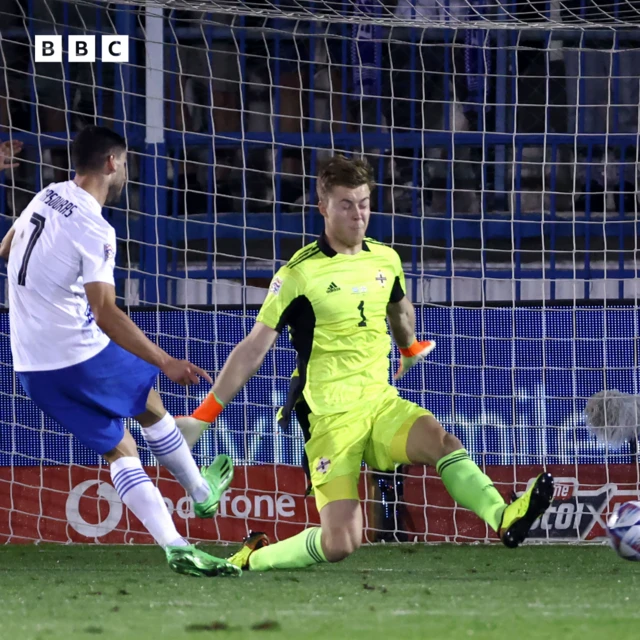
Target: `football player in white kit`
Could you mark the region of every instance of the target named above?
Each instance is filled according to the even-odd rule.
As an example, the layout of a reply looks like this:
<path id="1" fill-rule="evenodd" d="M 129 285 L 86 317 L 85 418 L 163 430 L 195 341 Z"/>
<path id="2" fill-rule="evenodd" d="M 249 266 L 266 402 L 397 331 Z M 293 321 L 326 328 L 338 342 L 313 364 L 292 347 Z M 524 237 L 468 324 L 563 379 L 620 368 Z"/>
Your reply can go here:
<path id="1" fill-rule="evenodd" d="M 143 436 L 158 462 L 167 468 L 193 498 L 195 514 L 202 518 L 215 516 L 221 496 L 233 478 L 233 467 L 228 456 L 218 456 L 211 466 L 200 472 L 173 417 L 166 410 L 153 386 L 159 371 L 181 386 L 199 382 L 199 375 L 212 382 L 207 373 L 186 360 L 176 360 L 152 342 L 116 304 L 114 273 L 116 250 L 115 230 L 101 215 L 103 205 L 118 200 L 126 181 L 126 140 L 108 128 L 89 126 L 79 133 L 72 144 L 72 158 L 76 173 L 74 180 L 51 184 L 33 198 L 0 244 L 0 256 L 8 259 L 11 343 L 14 369 L 26 393 L 44 413 L 61 424 L 85 445 L 100 454 L 110 465 L 111 479 L 121 499 L 149 531 L 157 543 L 163 547 L 172 570 L 196 576 L 239 575 L 237 567 L 197 549 L 178 533 L 161 495 L 141 465 L 135 441 L 121 420 L 132 416 L 141 424 Z"/>

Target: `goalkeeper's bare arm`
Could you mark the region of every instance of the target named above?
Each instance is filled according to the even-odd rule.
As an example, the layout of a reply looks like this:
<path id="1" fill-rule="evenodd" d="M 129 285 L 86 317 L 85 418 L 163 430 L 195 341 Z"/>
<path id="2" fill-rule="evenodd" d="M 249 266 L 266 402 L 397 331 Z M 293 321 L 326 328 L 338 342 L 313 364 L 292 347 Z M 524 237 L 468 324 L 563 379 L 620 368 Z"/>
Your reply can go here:
<path id="1" fill-rule="evenodd" d="M 250 333 L 231 352 L 206 399 L 192 416 L 178 418 L 177 423 L 190 447 L 194 446 L 209 423 L 213 422 L 227 404 L 231 402 L 242 388 L 259 369 L 266 355 L 275 342 L 279 333 L 261 322 L 256 322 Z"/>
<path id="2" fill-rule="evenodd" d="M 423 360 L 436 346 L 435 341 L 427 341 L 419 342 L 415 335 L 415 310 L 413 305 L 405 295 L 398 303 L 390 302 L 387 306 L 387 317 L 393 338 L 399 347 L 401 355 L 400 367 L 394 377 L 396 380 L 401 378 L 414 366 Z"/>
<path id="3" fill-rule="evenodd" d="M 213 386 L 212 391 L 224 405 L 229 403 L 259 369 L 266 355 L 275 342 L 278 336 L 278 332 L 260 322 L 256 322 L 250 333 L 233 350 L 222 369 Z"/>

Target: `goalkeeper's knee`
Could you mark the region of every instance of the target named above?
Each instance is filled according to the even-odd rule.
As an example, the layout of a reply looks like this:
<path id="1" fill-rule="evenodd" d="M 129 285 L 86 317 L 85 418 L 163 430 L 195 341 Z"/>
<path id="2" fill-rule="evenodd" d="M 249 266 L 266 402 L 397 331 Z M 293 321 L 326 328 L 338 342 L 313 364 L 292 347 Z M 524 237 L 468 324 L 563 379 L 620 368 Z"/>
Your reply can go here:
<path id="1" fill-rule="evenodd" d="M 356 534 L 347 528 L 342 529 L 333 529 L 329 532 L 325 529 L 322 530 L 322 545 L 325 556 L 328 562 L 338 562 L 343 560 L 360 548 L 362 533 Z"/>

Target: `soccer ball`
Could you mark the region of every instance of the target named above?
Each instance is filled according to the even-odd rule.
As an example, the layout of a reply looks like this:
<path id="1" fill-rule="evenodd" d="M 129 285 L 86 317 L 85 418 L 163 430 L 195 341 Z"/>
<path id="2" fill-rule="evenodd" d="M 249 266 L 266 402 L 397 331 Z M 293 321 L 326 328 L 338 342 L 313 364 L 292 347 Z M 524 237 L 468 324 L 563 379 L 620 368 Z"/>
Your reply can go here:
<path id="1" fill-rule="evenodd" d="M 631 501 L 623 504 L 610 516 L 607 525 L 607 531 L 612 548 L 616 551 L 621 558 L 632 561 L 640 561 L 640 502 L 636 501 Z"/>

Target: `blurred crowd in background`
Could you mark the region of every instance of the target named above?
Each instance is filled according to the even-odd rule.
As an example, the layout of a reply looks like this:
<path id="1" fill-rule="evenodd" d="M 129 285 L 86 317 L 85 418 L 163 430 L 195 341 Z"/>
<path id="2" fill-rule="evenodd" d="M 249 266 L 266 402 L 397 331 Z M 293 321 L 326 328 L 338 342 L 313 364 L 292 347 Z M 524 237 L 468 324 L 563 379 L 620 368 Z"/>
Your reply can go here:
<path id="1" fill-rule="evenodd" d="M 317 161 L 331 151 L 358 151 L 363 133 L 408 134 L 467 132 L 533 134 L 525 144 L 463 143 L 445 144 L 442 135 L 419 145 L 405 136 L 383 147 L 366 149 L 385 188 L 376 208 L 395 213 L 475 213 L 514 207 L 507 195 L 517 189 L 524 194 L 518 205 L 523 211 L 548 209 L 550 191 L 557 194 L 552 205 L 559 211 L 635 215 L 637 208 L 637 144 L 640 73 L 640 43 L 635 29 L 602 32 L 523 30 L 499 32 L 478 27 L 468 2 L 461 0 L 385 0 L 384 10 L 408 21 L 417 14 L 456 23 L 458 29 L 416 29 L 299 22 L 179 10 L 165 11 L 165 126 L 168 133 L 228 136 L 226 143 L 213 146 L 185 136 L 168 149 L 170 184 L 182 194 L 175 215 L 203 212 L 215 184 L 215 211 L 269 212 L 276 201 L 288 212 L 314 201 L 309 182 Z M 103 124 L 121 125 L 123 80 L 115 64 L 34 63 L 29 42 L 34 33 L 116 33 L 122 6 L 109 2 L 98 8 L 55 0 L 3 0 L 0 9 L 0 139 L 26 131 L 42 133 L 40 150 L 24 149 L 25 160 L 9 179 L 19 188 L 8 208 L 22 204 L 34 185 L 34 165 L 43 165 L 42 182 L 67 179 L 69 166 L 67 145 L 53 144 L 46 133 L 73 133 L 98 117 Z M 590 0 L 539 2 L 519 0 L 507 4 L 514 20 L 536 22 L 540 11 L 556 10 L 556 20 L 571 22 L 576 13 L 595 21 L 607 16 Z M 126 10 L 135 38 L 129 90 L 134 100 L 144 101 L 144 18 L 130 7 Z M 273 134 L 321 134 L 321 144 L 242 146 L 242 136 L 261 132 Z M 351 0 L 344 7 L 380 12 L 379 3 Z M 629 137 L 607 145 L 596 134 L 621 134 Z M 139 159 L 134 155 L 129 164 L 134 185 L 139 173 Z M 546 143 L 547 134 L 567 134 L 555 147 Z M 594 142 L 574 134 L 594 135 Z"/>

